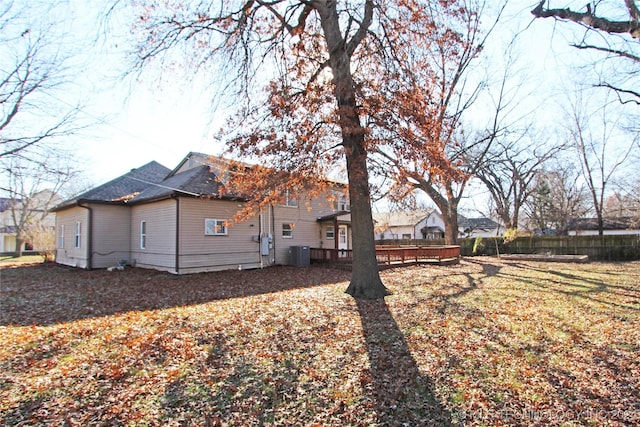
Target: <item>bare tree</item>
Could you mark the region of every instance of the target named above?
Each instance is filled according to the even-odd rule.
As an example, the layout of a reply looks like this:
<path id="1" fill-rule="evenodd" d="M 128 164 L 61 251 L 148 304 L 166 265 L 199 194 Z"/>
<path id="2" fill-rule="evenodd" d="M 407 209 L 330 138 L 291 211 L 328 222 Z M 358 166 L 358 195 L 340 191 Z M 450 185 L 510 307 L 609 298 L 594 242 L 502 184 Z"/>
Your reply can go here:
<path id="1" fill-rule="evenodd" d="M 77 109 L 62 103 L 56 98 L 55 92 L 67 81 L 66 58 L 60 51 L 50 24 L 29 22 L 25 17 L 30 12 L 26 7 L 21 9 L 10 2 L 0 7 L 0 158 L 15 156 L 29 157 L 28 150 L 70 135 L 77 129 L 76 117 Z"/>
<path id="2" fill-rule="evenodd" d="M 46 154 L 37 161 L 32 158 L 27 160 L 16 157 L 2 160 L 1 168 L 4 184 L 0 185 L 0 191 L 11 200 L 10 215 L 16 238 L 15 257 L 21 256 L 24 243 L 30 239 L 36 231 L 54 233 L 53 224 L 46 221 L 50 211 L 54 206 L 62 201 L 61 192 L 68 183 L 78 176 L 78 171 L 71 166 L 72 162 L 66 157 L 57 152 Z M 46 241 L 45 237 L 38 235 L 39 240 Z"/>
<path id="3" fill-rule="evenodd" d="M 593 86 L 605 87 L 614 91 L 622 103 L 632 102 L 640 106 L 640 92 L 636 89 L 638 80 L 638 66 L 640 62 L 640 46 L 638 42 L 640 38 L 640 8 L 637 0 L 619 0 L 615 2 L 586 2 L 584 9 L 580 10 L 569 8 L 557 8 L 545 7 L 545 3 L 552 3 L 547 0 L 541 0 L 531 12 L 537 18 L 552 18 L 557 20 L 571 22 L 586 30 L 582 35 L 576 34 L 578 40 L 571 45 L 581 50 L 588 50 L 599 54 L 607 63 L 612 62 L 611 66 Z"/>
<path id="4" fill-rule="evenodd" d="M 542 169 L 544 164 L 565 148 L 563 144 L 545 142 L 544 138 L 535 133 L 530 128 L 521 134 L 509 134 L 494 143 L 482 166 L 477 169 L 476 176 L 487 188 L 491 197 L 497 215 L 507 229 L 517 229 L 520 224 L 520 217 L 522 209 L 535 190 L 534 184 L 536 176 Z"/>
<path id="5" fill-rule="evenodd" d="M 564 163 L 556 162 L 552 165 L 548 165 L 542 170 L 537 173 L 533 184 L 534 190 L 531 197 L 525 201 L 524 208 L 529 230 L 538 230 L 543 233 L 551 232 L 561 235 L 567 235 L 571 219 L 583 217 L 590 210 L 589 195 L 584 186 L 578 183 L 579 173 L 575 169 L 576 165 L 570 162 Z"/>
<path id="6" fill-rule="evenodd" d="M 622 130 L 620 113 L 609 113 L 606 101 L 601 108 L 587 110 L 586 106 L 592 103 L 578 101 L 573 103 L 569 116 L 569 126 L 568 131 L 580 162 L 583 177 L 591 197 L 595 214 L 597 219 L 599 235 L 603 235 L 605 199 L 608 189 L 627 161 L 639 138 L 637 133 L 627 133 Z"/>

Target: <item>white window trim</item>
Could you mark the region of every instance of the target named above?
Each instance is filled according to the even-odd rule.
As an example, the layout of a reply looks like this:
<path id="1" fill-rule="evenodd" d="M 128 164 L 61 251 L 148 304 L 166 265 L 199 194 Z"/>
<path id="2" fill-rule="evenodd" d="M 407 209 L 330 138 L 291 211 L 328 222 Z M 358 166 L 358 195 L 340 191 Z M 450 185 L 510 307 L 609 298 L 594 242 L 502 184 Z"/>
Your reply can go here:
<path id="1" fill-rule="evenodd" d="M 284 189 L 284 199 L 283 206 L 295 208 L 299 207 L 298 206 L 298 202 L 297 198 L 293 197 L 292 194 L 293 193 L 290 189 L 286 189 L 285 191 Z"/>
<path id="2" fill-rule="evenodd" d="M 350 211 L 349 196 L 340 191 L 335 191 L 332 195 L 336 198 L 332 203 L 332 209 L 336 211 Z"/>
<path id="3" fill-rule="evenodd" d="M 293 239 L 294 225 L 295 224 L 289 223 L 283 223 L 282 226 L 282 238 L 287 239 Z M 290 234 L 285 234 L 285 233 L 289 233 Z M 285 228 L 285 226 L 287 227 L 289 228 Z"/>
<path id="4" fill-rule="evenodd" d="M 335 238 L 335 227 L 333 226 L 327 226 L 325 230 L 325 238 L 328 240 L 334 240 Z"/>
<path id="5" fill-rule="evenodd" d="M 228 228 L 226 224 L 227 220 L 211 218 L 205 218 L 204 234 L 210 236 L 224 236 L 228 235 Z"/>
<path id="6" fill-rule="evenodd" d="M 142 249 L 146 249 L 146 240 L 147 232 L 146 228 L 147 222 L 143 219 L 140 224 L 140 248 Z"/>
<path id="7" fill-rule="evenodd" d="M 77 223 L 76 221 L 76 226 L 75 243 L 75 247 L 77 248 L 81 248 L 82 226 L 82 224 L 79 220 Z"/>

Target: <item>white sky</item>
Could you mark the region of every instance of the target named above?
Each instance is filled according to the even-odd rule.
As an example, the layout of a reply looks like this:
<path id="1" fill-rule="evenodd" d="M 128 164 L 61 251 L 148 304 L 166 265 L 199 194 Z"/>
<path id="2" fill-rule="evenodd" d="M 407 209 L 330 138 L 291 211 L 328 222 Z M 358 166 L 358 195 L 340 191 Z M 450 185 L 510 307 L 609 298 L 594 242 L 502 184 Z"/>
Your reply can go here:
<path id="1" fill-rule="evenodd" d="M 121 79 L 122 73 L 127 70 L 126 55 L 129 48 L 123 38 L 129 30 L 126 20 L 111 19 L 107 28 L 97 18 L 105 6 L 105 1 L 93 0 L 63 0 L 50 17 L 64 35 L 63 44 L 71 54 L 79 54 L 74 58 L 75 72 L 71 73 L 73 82 L 63 95 L 56 94 L 61 109 L 80 103 L 83 118 L 92 124 L 79 135 L 68 139 L 65 144 L 76 153 L 79 164 L 85 171 L 87 184 L 98 185 L 154 159 L 172 169 L 190 150 L 219 155 L 223 147 L 213 141 L 212 134 L 222 122 L 210 113 L 210 99 L 200 87 L 191 88 L 199 82 L 191 83 L 167 73 L 160 84 L 144 73 L 138 85 Z M 539 93 L 523 103 L 523 111 L 536 110 L 542 120 L 557 120 L 557 111 L 549 95 L 556 87 L 567 83 L 571 86 L 575 76 L 566 65 L 575 53 L 551 20 L 536 20 L 523 34 L 520 40 L 523 57 L 520 66 L 529 89 L 539 88 Z M 524 29 L 531 21 L 530 11 L 535 0 L 510 0 L 507 18 L 503 23 L 506 41 L 509 33 Z M 20 0 L 29 4 L 32 20 L 38 20 L 48 0 Z M 99 34 L 98 29 L 109 32 L 110 36 L 94 43 Z M 496 54 L 501 55 L 500 46 Z"/>

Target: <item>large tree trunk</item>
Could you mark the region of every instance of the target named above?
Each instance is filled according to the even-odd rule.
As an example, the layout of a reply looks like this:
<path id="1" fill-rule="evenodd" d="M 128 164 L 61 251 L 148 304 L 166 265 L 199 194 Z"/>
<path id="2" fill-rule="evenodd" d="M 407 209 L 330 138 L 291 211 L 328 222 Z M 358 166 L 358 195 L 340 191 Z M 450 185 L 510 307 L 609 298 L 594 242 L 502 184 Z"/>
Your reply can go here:
<path id="1" fill-rule="evenodd" d="M 363 134 L 359 138 L 349 137 L 345 135 L 344 140 L 348 174 L 351 212 L 353 255 L 352 278 L 346 292 L 356 298 L 372 299 L 381 298 L 390 294 L 382 282 L 379 275 L 375 246 L 373 221 L 370 200 L 366 155 L 364 147 Z"/>
<path id="2" fill-rule="evenodd" d="M 453 195 L 451 188 L 447 188 L 447 197 L 445 197 L 428 182 L 418 177 L 413 178 L 420 182 L 414 186 L 425 192 L 432 200 L 436 205 L 442 214 L 443 220 L 445 224 L 445 244 L 450 245 L 457 245 L 458 239 L 458 215 L 457 211 L 458 207 L 458 201 Z"/>
<path id="3" fill-rule="evenodd" d="M 351 212 L 353 256 L 352 278 L 346 292 L 356 298 L 374 299 L 381 298 L 390 294 L 382 282 L 379 274 L 375 250 L 374 229 L 371 209 L 367 157 L 364 137 L 365 131 L 361 124 L 356 99 L 355 86 L 351 72 L 351 58 L 353 45 L 346 43 L 341 32 L 335 2 L 320 2 L 318 8 L 329 53 L 329 63 L 333 73 L 334 93 L 336 98 L 348 174 Z M 360 37 L 364 37 L 368 26 L 363 22 L 361 26 L 363 31 Z M 369 1 L 366 7 L 373 8 Z M 359 35 L 353 35 L 354 39 Z"/>
<path id="4" fill-rule="evenodd" d="M 458 220 L 456 211 L 448 212 L 443 210 L 443 220 L 445 224 L 445 245 L 458 245 Z"/>
<path id="5" fill-rule="evenodd" d="M 23 254 L 24 238 L 20 237 L 21 236 L 16 236 L 15 245 L 14 257 L 17 258 L 21 257 Z"/>

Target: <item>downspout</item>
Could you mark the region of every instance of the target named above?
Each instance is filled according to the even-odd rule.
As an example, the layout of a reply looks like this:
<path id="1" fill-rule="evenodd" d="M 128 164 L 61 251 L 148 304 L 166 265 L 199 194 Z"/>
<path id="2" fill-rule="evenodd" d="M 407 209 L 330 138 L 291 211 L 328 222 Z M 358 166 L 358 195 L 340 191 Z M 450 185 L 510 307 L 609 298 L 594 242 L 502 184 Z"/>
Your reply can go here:
<path id="1" fill-rule="evenodd" d="M 259 215 L 259 226 L 258 249 L 258 253 L 260 261 L 260 269 L 264 268 L 263 256 L 262 251 L 262 246 L 264 237 L 263 234 L 264 233 L 263 214 L 262 208 L 260 208 Z"/>
<path id="2" fill-rule="evenodd" d="M 92 267 L 92 237 L 91 239 L 92 234 L 93 212 L 92 208 L 81 204 L 83 202 L 78 202 L 78 206 L 82 208 L 87 209 L 88 213 L 88 217 L 87 232 L 86 231 L 87 239 L 87 264 L 86 269 L 91 271 Z"/>
<path id="3" fill-rule="evenodd" d="M 179 198 L 175 195 L 171 196 L 176 200 L 176 220 L 175 251 L 175 274 L 179 274 L 180 265 L 179 264 L 179 260 L 180 252 L 179 254 L 180 234 L 180 229 L 179 225 L 180 221 L 180 207 Z"/>
<path id="4" fill-rule="evenodd" d="M 272 238 L 271 240 L 273 248 L 272 247 L 273 251 L 272 266 L 276 264 L 276 242 L 275 221 L 275 217 L 274 206 L 270 204 L 271 228 Z"/>

